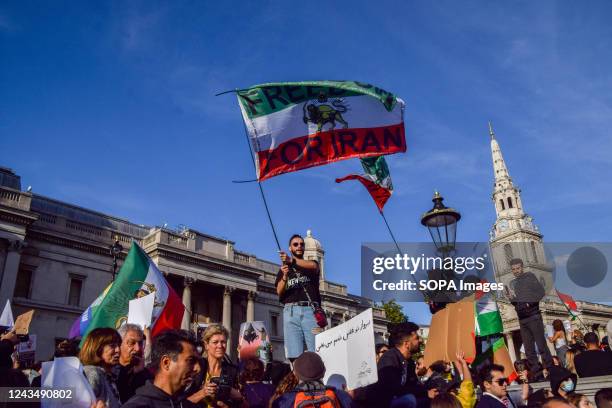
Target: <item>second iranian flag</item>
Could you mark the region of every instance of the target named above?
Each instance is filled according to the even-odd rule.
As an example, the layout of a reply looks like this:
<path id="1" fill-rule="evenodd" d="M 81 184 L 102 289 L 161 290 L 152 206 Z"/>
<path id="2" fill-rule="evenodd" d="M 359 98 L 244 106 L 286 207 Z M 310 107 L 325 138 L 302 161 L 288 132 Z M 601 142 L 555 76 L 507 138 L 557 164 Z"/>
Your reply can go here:
<path id="1" fill-rule="evenodd" d="M 262 180 L 281 174 L 355 157 L 369 157 L 406 151 L 403 117 L 404 102 L 392 94 L 372 85 L 349 81 L 314 81 L 306 82 L 263 84 L 238 92 L 238 99 L 254 153 L 258 179 Z"/>

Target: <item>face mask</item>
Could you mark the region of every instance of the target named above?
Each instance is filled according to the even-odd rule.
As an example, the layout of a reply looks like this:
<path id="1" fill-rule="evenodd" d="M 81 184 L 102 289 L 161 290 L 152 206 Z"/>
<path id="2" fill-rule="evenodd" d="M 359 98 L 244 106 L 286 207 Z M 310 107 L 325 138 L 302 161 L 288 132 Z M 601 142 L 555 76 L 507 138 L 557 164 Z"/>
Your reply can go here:
<path id="1" fill-rule="evenodd" d="M 572 380 L 568 380 L 562 384 L 561 389 L 566 392 L 571 392 L 573 391 L 575 387 L 573 382 Z"/>

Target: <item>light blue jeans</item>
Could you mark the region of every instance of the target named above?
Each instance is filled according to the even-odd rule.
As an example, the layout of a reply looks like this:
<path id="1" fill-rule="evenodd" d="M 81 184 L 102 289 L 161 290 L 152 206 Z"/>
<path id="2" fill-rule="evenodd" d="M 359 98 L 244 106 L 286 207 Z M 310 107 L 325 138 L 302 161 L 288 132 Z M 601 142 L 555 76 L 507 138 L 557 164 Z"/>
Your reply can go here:
<path id="1" fill-rule="evenodd" d="M 318 327 L 311 306 L 285 305 L 283 311 L 283 323 L 285 351 L 286 358 L 298 358 L 305 350 L 304 345 L 308 351 L 315 351 L 315 334 L 311 331 L 315 328 Z"/>

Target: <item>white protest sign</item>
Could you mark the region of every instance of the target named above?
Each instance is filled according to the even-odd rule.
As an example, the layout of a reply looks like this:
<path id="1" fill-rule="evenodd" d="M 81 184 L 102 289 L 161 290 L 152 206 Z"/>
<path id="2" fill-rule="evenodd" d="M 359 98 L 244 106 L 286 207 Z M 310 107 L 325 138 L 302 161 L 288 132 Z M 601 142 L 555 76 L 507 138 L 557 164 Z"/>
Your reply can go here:
<path id="1" fill-rule="evenodd" d="M 372 309 L 368 309 L 345 323 L 322 332 L 315 337 L 316 352 L 321 356 L 326 368 L 324 383 L 340 388 L 345 383 L 348 389 L 354 389 L 374 383 L 378 381 L 375 353 L 375 344 Z"/>
<path id="2" fill-rule="evenodd" d="M 95 401 L 95 396 L 91 387 L 87 379 L 83 373 L 83 368 L 77 357 L 65 357 L 61 358 L 56 358 L 52 361 L 42 363 L 42 377 L 41 386 L 53 389 L 72 388 L 71 399 L 41 399 L 41 408 L 90 408 Z"/>
<path id="3" fill-rule="evenodd" d="M 127 322 L 128 323 L 136 324 L 143 328 L 148 327 L 151 325 L 154 304 L 155 298 L 155 292 L 151 293 L 151 294 L 138 298 L 129 301 L 129 306 Z"/>
<path id="4" fill-rule="evenodd" d="M 567 334 L 568 332 L 571 337 L 572 330 L 572 326 L 570 321 L 568 320 L 564 320 L 563 323 L 564 327 L 566 331 Z"/>
<path id="5" fill-rule="evenodd" d="M 10 303 L 10 299 L 9 301 L 8 298 L 5 306 L 0 317 L 0 327 L 4 327 L 11 328 L 15 325 L 14 320 Z"/>
<path id="6" fill-rule="evenodd" d="M 552 325 L 551 324 L 547 324 L 546 327 L 546 333 L 548 337 L 552 337 L 554 334 L 554 330 Z"/>

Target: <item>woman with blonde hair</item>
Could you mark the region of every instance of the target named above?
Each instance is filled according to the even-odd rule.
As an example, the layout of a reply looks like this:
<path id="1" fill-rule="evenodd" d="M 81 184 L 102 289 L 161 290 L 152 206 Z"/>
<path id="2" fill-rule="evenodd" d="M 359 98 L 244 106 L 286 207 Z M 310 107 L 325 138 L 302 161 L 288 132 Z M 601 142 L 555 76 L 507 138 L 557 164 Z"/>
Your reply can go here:
<path id="1" fill-rule="evenodd" d="M 82 362 L 85 375 L 92 387 L 96 399 L 103 402 L 109 408 L 119 408 L 121 404 L 116 382 L 117 375 L 116 370 L 119 364 L 121 338 L 118 332 L 111 328 L 96 328 L 88 334 L 79 353 L 79 358 Z"/>
<path id="2" fill-rule="evenodd" d="M 579 354 L 579 350 L 572 348 L 571 348 L 567 350 L 565 354 L 566 368 L 574 374 L 577 374 L 574 361 L 575 360 L 575 356 Z"/>
<path id="3" fill-rule="evenodd" d="M 221 325 L 215 324 L 207 327 L 203 335 L 204 350 L 200 365 L 201 370 L 195 377 L 187 392 L 189 401 L 197 404 L 203 403 L 205 407 L 217 407 L 219 402 L 231 407 L 237 407 L 241 406 L 243 398 L 238 388 L 238 368 L 234 366 L 226 355 L 227 345 L 227 340 L 229 336 L 229 332 Z"/>

